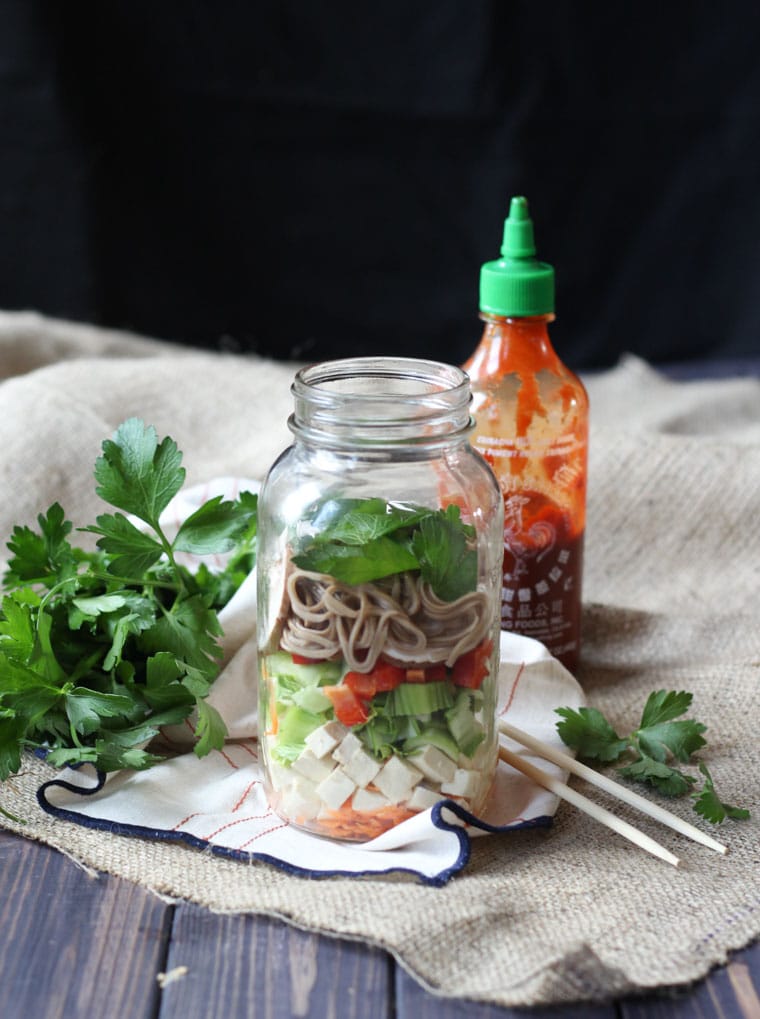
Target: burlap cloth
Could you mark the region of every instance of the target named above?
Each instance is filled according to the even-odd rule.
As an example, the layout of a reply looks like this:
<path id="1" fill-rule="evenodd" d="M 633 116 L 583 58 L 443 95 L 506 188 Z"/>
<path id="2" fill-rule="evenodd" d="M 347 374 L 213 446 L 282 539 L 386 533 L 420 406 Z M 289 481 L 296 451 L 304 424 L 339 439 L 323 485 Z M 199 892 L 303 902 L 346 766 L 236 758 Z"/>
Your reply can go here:
<path id="1" fill-rule="evenodd" d="M 641 362 L 628 357 L 615 370 L 588 380 L 593 416 L 585 588 L 584 660 L 578 676 L 591 698 L 622 730 L 636 722 L 647 694 L 656 687 L 693 690 L 693 715 L 709 723 L 707 760 L 723 798 L 754 810 L 750 822 L 728 822 L 718 833 L 731 847 L 724 859 L 621 807 L 613 808 L 682 856 L 683 868 L 676 871 L 628 844 L 571 807 L 561 806 L 553 829 L 478 839 L 466 871 L 439 890 L 399 880 L 302 879 L 261 864 L 245 865 L 181 847 L 109 835 L 52 819 L 38 809 L 34 792 L 50 771 L 34 759 L 0 790 L 1 805 L 28 820 L 23 828 L 0 818 L 1 824 L 56 847 L 92 867 L 216 910 L 273 914 L 305 928 L 362 939 L 389 949 L 414 976 L 436 992 L 512 1005 L 606 998 L 693 980 L 760 935 L 758 748 L 760 653 L 760 381 L 749 379 L 681 384 L 668 382 Z M 0 315 L 0 536 L 17 523 L 29 523 L 56 498 L 76 523 L 89 523 L 103 507 L 94 495 L 90 471 L 103 439 L 125 416 L 138 415 L 174 437 L 184 452 L 189 484 L 223 474 L 259 477 L 288 440 L 290 366 L 196 351 L 23 315 Z M 673 810 L 694 819 L 688 800 L 673 802 Z"/>

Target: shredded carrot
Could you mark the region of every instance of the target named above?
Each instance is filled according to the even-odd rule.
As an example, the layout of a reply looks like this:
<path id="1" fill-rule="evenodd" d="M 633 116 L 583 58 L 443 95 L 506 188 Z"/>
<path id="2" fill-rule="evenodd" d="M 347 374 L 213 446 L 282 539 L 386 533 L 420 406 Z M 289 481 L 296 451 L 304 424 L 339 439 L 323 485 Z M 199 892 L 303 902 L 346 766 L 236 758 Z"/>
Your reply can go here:
<path id="1" fill-rule="evenodd" d="M 267 715 L 269 716 L 270 726 L 266 730 L 266 735 L 277 735 L 279 728 L 279 720 L 277 712 L 276 689 L 276 683 L 264 670 L 264 679 L 267 685 Z"/>
<path id="2" fill-rule="evenodd" d="M 269 707 L 270 727 L 266 731 L 266 735 L 277 735 L 279 728 L 279 718 L 276 709 L 276 705 L 272 702 Z"/>
<path id="3" fill-rule="evenodd" d="M 375 811 L 354 811 L 349 801 L 337 810 L 327 811 L 318 818 L 308 821 L 296 818 L 294 822 L 314 833 L 348 841 L 365 841 L 376 837 L 413 816 L 415 812 L 405 807 L 388 805 Z"/>

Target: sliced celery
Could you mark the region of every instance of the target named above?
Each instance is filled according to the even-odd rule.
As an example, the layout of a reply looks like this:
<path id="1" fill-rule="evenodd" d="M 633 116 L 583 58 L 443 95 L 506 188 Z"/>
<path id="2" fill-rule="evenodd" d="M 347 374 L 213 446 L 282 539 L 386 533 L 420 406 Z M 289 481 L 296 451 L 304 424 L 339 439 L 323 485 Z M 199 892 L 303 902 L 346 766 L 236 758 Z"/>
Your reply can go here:
<path id="1" fill-rule="evenodd" d="M 295 664 L 289 652 L 279 651 L 266 656 L 264 663 L 265 670 L 270 676 L 280 678 L 287 677 L 300 686 L 334 685 L 341 678 L 342 668 L 339 662 L 326 661 L 310 664 Z"/>
<path id="2" fill-rule="evenodd" d="M 327 711 L 332 707 L 332 703 L 319 687 L 309 686 L 298 689 L 294 692 L 292 696 L 293 703 L 307 712 L 317 714 Z"/>
<path id="3" fill-rule="evenodd" d="M 457 743 L 450 733 L 445 728 L 431 725 L 422 729 L 419 735 L 405 741 L 403 745 L 404 753 L 409 754 L 424 748 L 428 745 L 433 745 L 455 761 L 459 758 L 460 749 Z"/>
<path id="4" fill-rule="evenodd" d="M 295 705 L 283 709 L 281 715 L 278 711 L 279 723 L 277 738 L 279 757 L 286 753 L 285 747 L 297 748 L 300 750 L 304 749 L 306 736 L 325 722 L 325 716 L 307 711 Z"/>
<path id="5" fill-rule="evenodd" d="M 469 691 L 464 690 L 459 693 L 453 706 L 445 712 L 446 721 L 450 732 L 457 744 L 461 753 L 470 758 L 485 737 L 485 732 L 482 724 L 475 716 L 473 709 L 473 703 L 475 699 Z"/>
<path id="6" fill-rule="evenodd" d="M 410 715 L 415 716 L 430 715 L 436 711 L 451 707 L 454 702 L 454 688 L 452 682 L 447 681 L 420 684 L 404 683 L 394 689 L 389 696 L 386 706 L 387 713 L 393 715 Z"/>

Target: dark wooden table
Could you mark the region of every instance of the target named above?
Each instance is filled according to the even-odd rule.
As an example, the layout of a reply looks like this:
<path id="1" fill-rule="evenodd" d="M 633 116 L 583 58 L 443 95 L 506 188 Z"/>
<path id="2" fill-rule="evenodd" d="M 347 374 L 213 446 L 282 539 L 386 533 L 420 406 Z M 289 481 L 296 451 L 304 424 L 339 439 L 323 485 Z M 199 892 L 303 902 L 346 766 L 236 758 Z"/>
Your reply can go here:
<path id="1" fill-rule="evenodd" d="M 760 942 L 735 954 L 731 961 L 691 988 L 596 1006 L 582 1005 L 518 1010 L 434 997 L 423 990 L 385 952 L 357 943 L 304 933 L 277 920 L 252 916 L 220 916 L 189 903 L 171 904 L 126 881 L 106 875 L 92 875 L 56 851 L 0 830 L 0 1019 L 217 1019 L 309 1017 L 315 1019 L 518 1019 L 760 1019 Z M 683 378 L 758 373 L 759 361 L 696 369 L 692 366 L 674 366 L 671 375 Z"/>
<path id="2" fill-rule="evenodd" d="M 387 953 L 362 944 L 305 933 L 274 919 L 251 916 L 221 916 L 189 903 L 171 904 L 126 881 L 102 874 L 93 876 L 55 850 L 0 830 L 0 1016 L 4 1019 L 221 1019 L 308 1017 L 312 1019 L 506 1019 L 519 1016 L 532 1019 L 714 1019 L 760 1017 L 760 943 L 736 954 L 730 963 L 686 991 L 596 1006 L 584 1005 L 519 1010 L 433 997 L 416 984 Z M 167 982 L 158 975 L 175 973 Z"/>

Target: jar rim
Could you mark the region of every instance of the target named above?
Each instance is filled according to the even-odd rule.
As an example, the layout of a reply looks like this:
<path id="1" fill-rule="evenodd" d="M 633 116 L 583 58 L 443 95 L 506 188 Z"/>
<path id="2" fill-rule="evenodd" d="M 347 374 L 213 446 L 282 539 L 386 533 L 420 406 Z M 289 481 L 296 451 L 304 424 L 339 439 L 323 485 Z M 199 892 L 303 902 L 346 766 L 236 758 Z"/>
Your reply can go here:
<path id="1" fill-rule="evenodd" d="M 436 394 L 450 394 L 452 406 L 457 404 L 456 396 L 466 403 L 470 398 L 470 378 L 464 370 L 456 366 L 428 359 L 400 357 L 365 356 L 324 361 L 303 367 L 296 373 L 292 387 L 294 394 L 307 395 L 310 400 L 322 403 L 342 402 L 348 397 L 357 397 L 374 402 L 398 401 L 400 393 L 369 392 L 358 389 L 354 392 L 347 388 L 337 389 L 328 388 L 330 383 L 373 378 L 418 380 L 421 388 L 417 393 L 410 391 L 407 395 L 411 398 Z"/>
<path id="2" fill-rule="evenodd" d="M 432 443 L 451 442 L 457 437 L 469 435 L 473 425 L 469 410 L 471 395 L 468 374 L 458 367 L 426 359 L 391 357 L 359 357 L 322 362 L 302 368 L 296 375 L 291 388 L 296 408 L 288 423 L 295 436 L 331 447 L 422 445 L 430 447 Z"/>

